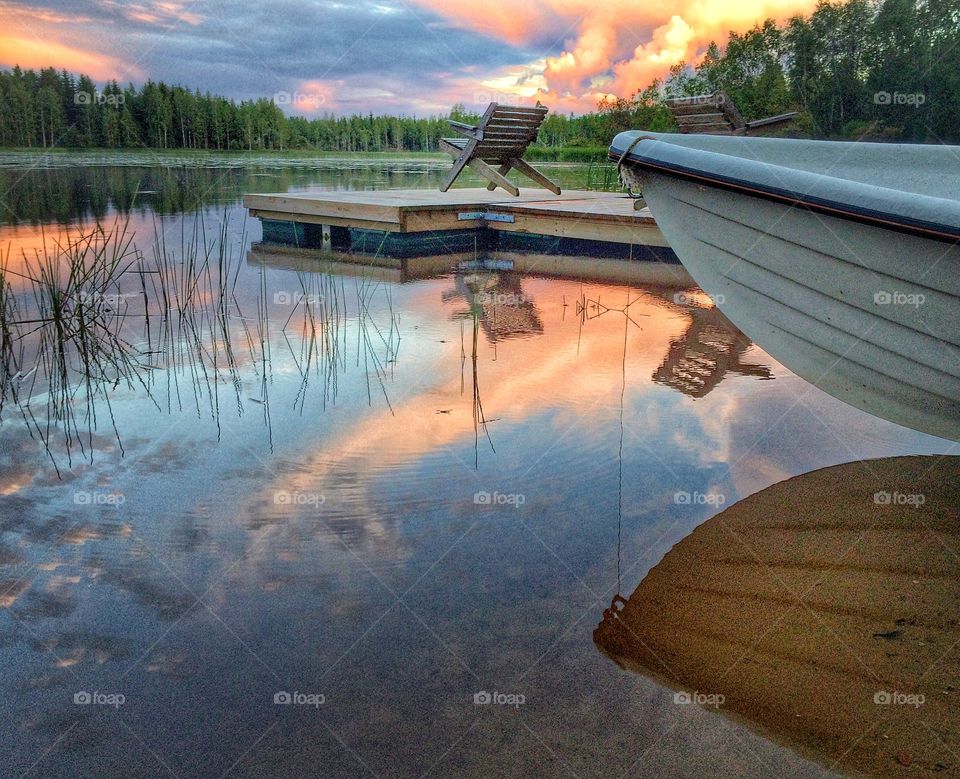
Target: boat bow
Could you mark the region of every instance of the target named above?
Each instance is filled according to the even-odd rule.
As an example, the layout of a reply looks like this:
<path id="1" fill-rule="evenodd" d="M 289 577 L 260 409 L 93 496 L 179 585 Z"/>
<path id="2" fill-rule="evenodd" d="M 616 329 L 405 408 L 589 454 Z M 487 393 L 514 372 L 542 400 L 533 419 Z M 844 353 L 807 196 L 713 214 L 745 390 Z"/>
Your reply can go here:
<path id="1" fill-rule="evenodd" d="M 960 441 L 960 147 L 849 143 L 713 136 L 687 136 L 632 132 L 618 135 L 609 150 L 625 181 L 641 190 L 660 228 L 687 269 L 720 309 L 750 338 L 798 375 L 846 402 L 897 423 Z"/>

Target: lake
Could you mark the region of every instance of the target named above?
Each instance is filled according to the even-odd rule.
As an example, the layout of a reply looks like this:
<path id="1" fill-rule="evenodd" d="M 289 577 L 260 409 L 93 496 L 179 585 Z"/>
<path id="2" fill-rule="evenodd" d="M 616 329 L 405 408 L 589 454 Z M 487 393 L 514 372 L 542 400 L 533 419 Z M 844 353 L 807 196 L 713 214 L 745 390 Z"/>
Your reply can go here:
<path id="1" fill-rule="evenodd" d="M 6 377 L 0 426 L 0 680 L 6 776 L 34 776 L 822 776 L 830 763 L 708 706 L 677 706 L 672 685 L 614 663 L 593 636 L 616 596 L 628 597 L 671 548 L 722 509 L 785 479 L 852 460 L 950 451 L 951 444 L 857 411 L 794 376 L 735 329 L 675 265 L 674 282 L 659 285 L 591 279 L 589 257 L 580 276 L 521 275 L 493 256 L 416 274 L 287 255 L 260 244 L 260 224 L 246 217 L 239 198 L 249 191 L 436 186 L 447 163 L 439 157 L 170 157 L 142 154 L 0 156 L 0 244 L 13 296 L 28 297 L 26 255 L 51 254 L 55 240 L 121 222 L 155 275 L 128 273 L 117 292 L 128 315 L 98 337 L 93 371 L 82 348 L 61 358 L 33 332 Z M 542 166 L 566 186 L 596 177 L 587 166 Z"/>

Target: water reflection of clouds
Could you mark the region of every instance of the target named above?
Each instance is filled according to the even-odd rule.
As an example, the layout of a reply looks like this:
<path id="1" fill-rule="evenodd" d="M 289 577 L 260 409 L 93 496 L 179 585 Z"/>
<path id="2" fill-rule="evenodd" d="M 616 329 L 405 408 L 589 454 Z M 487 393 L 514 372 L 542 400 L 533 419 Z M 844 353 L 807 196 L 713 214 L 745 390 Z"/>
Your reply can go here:
<path id="1" fill-rule="evenodd" d="M 83 486 L 126 487 L 132 496 L 124 510 L 138 529 L 147 519 L 146 504 L 164 508 L 167 517 L 185 513 L 196 521 L 188 533 L 178 522 L 175 546 L 186 554 L 210 542 L 210 519 L 200 516 L 201 492 L 210 479 L 247 485 L 238 495 L 254 487 L 254 498 L 229 501 L 215 513 L 232 515 L 248 531 L 238 553 L 268 576 L 273 558 L 297 561 L 310 541 L 332 531 L 377 557 L 404 558 L 396 525 L 409 511 L 422 484 L 438 481 L 436 469 L 468 467 L 466 455 L 458 455 L 476 431 L 463 403 L 459 338 L 419 350 L 413 363 L 398 362 L 392 381 L 393 410 L 356 403 L 364 392 L 346 389 L 343 396 L 356 413 L 349 419 L 335 413 L 303 425 L 304 416 L 277 422 L 279 451 L 290 453 L 297 462 L 275 459 L 262 449 L 258 420 L 233 420 L 219 447 L 203 424 L 180 428 L 164 439 L 170 425 L 167 415 L 144 411 L 144 404 L 131 396 L 116 405 L 117 427 L 138 432 L 126 441 L 127 457 L 120 458 L 113 441 L 104 437 L 94 441 L 98 456 L 72 473 L 73 484 L 60 490 L 65 496 Z M 546 423 L 558 438 L 564 436 L 572 414 L 594 413 L 602 423 L 618 401 L 617 375 L 625 368 L 618 338 L 622 322 L 611 317 L 582 324 L 568 319 L 557 301 L 575 298 L 581 284 L 530 279 L 522 286 L 531 301 L 540 300 L 548 326 L 537 337 L 512 341 L 491 359 L 489 337 L 482 343 L 480 359 L 488 415 L 497 418 L 494 435 L 535 457 L 538 452 L 521 443 L 530 430 Z M 635 313 L 646 316 L 643 331 L 631 332 L 628 339 L 627 384 L 633 406 L 645 403 L 649 376 L 671 341 L 682 333 L 685 319 L 676 311 L 666 315 L 658 300 L 636 304 Z M 54 514 L 26 531 L 31 544 L 83 545 L 119 535 L 121 523 L 101 515 L 82 522 Z M 99 580 L 127 591 L 163 619 L 175 616 L 185 601 L 125 569 L 111 571 L 109 554 L 93 567 Z M 156 482 L 193 469 L 207 474 L 202 487 L 178 482 L 179 496 L 166 495 L 155 505 L 146 493 L 138 504 L 136 481 Z M 417 300 L 417 320 L 433 323 L 448 320 L 457 303 L 438 299 L 434 283 L 411 291 Z M 324 495 L 322 523 L 301 507 L 278 505 L 274 496 L 280 491 Z M 279 406 L 291 391 L 290 355 L 274 351 L 275 403 Z M 644 417 L 645 433 L 656 439 L 676 426 L 678 396 L 668 395 L 669 413 L 659 412 L 661 430 Z M 603 427 L 578 423 L 585 455 L 599 451 L 604 439 Z M 34 464 L 37 488 L 53 480 L 41 457 Z M 700 434 L 678 450 L 702 455 L 706 438 Z M 422 461 L 434 461 L 413 485 L 403 483 Z M 19 491 L 29 481 L 27 464 L 7 487 Z M 175 528 L 153 528 L 168 545 Z M 54 601 L 42 599 L 28 611 L 54 608 Z M 715 407 L 703 418 L 719 426 Z M 619 294 L 615 288 L 603 290 L 611 299 Z M 450 407 L 454 413 L 437 415 L 440 407 Z M 404 334 L 416 343 L 416 332 Z M 319 448 L 310 442 L 320 436 Z"/>
<path id="2" fill-rule="evenodd" d="M 668 444 L 669 450 L 652 455 L 688 468 L 708 468 L 745 459 L 750 468 L 735 467 L 735 473 L 765 474 L 760 481 L 793 473 L 806 462 L 805 453 L 791 449 L 796 437 L 781 439 L 774 448 L 763 441 L 762 426 L 783 413 L 776 405 L 791 402 L 788 394 L 738 381 L 691 401 L 648 381 L 662 366 L 664 357 L 690 329 L 691 311 L 677 306 L 664 306 L 661 295 L 639 292 L 630 309 L 643 326 L 627 328 L 624 347 L 622 317 L 612 315 L 578 323 L 560 303 L 580 296 L 585 288 L 577 282 L 528 278 L 511 285 L 512 293 L 537 310 L 546 325 L 491 352 L 495 337 L 484 331 L 479 353 L 485 412 L 493 435 L 507 444 L 545 426 L 552 432 L 543 446 L 550 447 L 576 424 L 576 441 L 587 452 L 597 452 L 607 436 L 604 425 L 616 417 L 621 381 L 625 380 L 628 436 L 646 450 Z M 281 466 L 264 450 L 250 419 L 227 421 L 229 429 L 222 446 L 234 452 L 233 465 L 217 477 L 263 484 L 241 510 L 251 529 L 270 524 L 282 524 L 292 509 L 275 503 L 277 491 L 323 494 L 329 501 L 323 510 L 334 519 L 364 517 L 370 540 L 391 535 L 378 520 L 399 512 L 371 502 L 370 488 L 378 478 L 388 485 L 401 481 L 403 468 L 436 453 L 470 470 L 464 447 L 475 435 L 474 420 L 464 403 L 462 351 L 470 342 L 470 321 L 449 323 L 461 303 L 435 294 L 440 281 L 406 288 L 412 310 L 403 335 L 406 356 L 391 368 L 389 383 L 392 410 L 381 403 L 363 404 L 365 375 L 344 376 L 340 399 L 355 412 L 350 420 L 339 414 L 320 415 L 315 406 L 287 419 L 276 419 L 278 449 L 295 457 L 296 467 Z M 183 430 L 158 443 L 169 424 L 164 414 L 144 415 L 141 405 L 131 397 L 116 412 L 121 429 L 137 430 L 137 438 L 125 442 L 132 452 L 120 469 L 148 477 L 216 466 L 209 431 Z M 299 370 L 276 334 L 271 369 L 275 407 L 283 408 Z M 7 471 L 6 493 L 17 491 L 30 480 L 30 466 L 18 457 L 18 467 Z M 627 289 L 587 287 L 610 302 L 627 297 Z M 77 472 L 99 472 L 104 480 L 115 476 L 111 464 L 98 468 L 80 467 Z M 97 448 L 108 455 L 114 444 L 104 437 Z M 495 286 L 481 285 L 483 294 L 501 294 Z M 489 308 L 479 307 L 478 321 L 492 314 Z M 771 405 L 770 412 L 758 414 L 759 404 Z M 419 321 L 430 328 L 418 333 Z M 753 425 L 742 416 L 757 416 Z M 250 462 L 250 451 L 262 452 Z M 444 340 L 424 335 L 445 334 Z M 251 464 L 238 470 L 237 461 Z M 795 423 L 796 413 L 783 423 Z"/>
<path id="3" fill-rule="evenodd" d="M 620 404 L 623 391 L 624 547 L 648 555 L 628 576 L 638 577 L 667 547 L 711 513 L 708 506 L 680 514 L 671 499 L 677 489 L 747 494 L 780 478 L 844 456 L 844 443 L 860 452 L 933 444 L 848 408 L 816 391 L 789 412 L 804 384 L 773 364 L 773 383 L 733 371 L 698 398 L 652 379 L 695 316 L 656 291 L 525 277 L 509 289 L 534 308 L 539 326 L 507 338 L 481 324 L 500 311 L 477 308 L 479 387 L 496 452 L 485 447 L 474 465 L 475 430 L 471 392 L 473 314 L 463 319 L 464 295 L 443 297 L 453 278 L 389 286 L 392 304 L 381 295 L 370 298 L 373 322 L 388 323 L 398 314 L 401 346 L 384 379 L 389 407 L 375 384 L 369 397 L 356 320 L 347 318 L 336 403 L 308 391 L 302 406 L 298 338 L 271 331 L 269 375 L 272 450 L 259 405 L 245 400 L 257 395 L 263 363 L 240 358 L 242 416 L 232 402 L 221 405 L 219 425 L 205 406 L 160 411 L 134 393 L 121 393 L 114 407 L 126 454 L 108 436 L 96 439 L 93 463 L 82 461 L 61 485 L 49 465 L 11 424 L 0 429 L 12 467 L 1 502 L 8 550 L 0 592 L 8 591 L 6 634 L 38 657 L 37 687 L 52 683 L 54 671 L 133 670 L 128 685 L 147 690 L 140 673 L 216 685 L 230 664 L 271 677 L 237 642 L 238 636 L 270 669 L 296 665 L 322 674 L 383 615 L 393 598 L 430 571 L 441 587 L 417 593 L 435 631 L 478 664 L 499 670 L 531 663 L 558 639 L 555 616 L 586 597 L 570 570 L 601 592 L 613 579 Z M 454 687 L 462 668 L 397 607 L 375 630 L 377 667 L 439 667 Z M 471 500 L 478 489 L 523 490 L 527 502 L 513 514 L 488 511 Z M 615 311 L 585 320 L 576 318 L 573 302 L 585 294 L 613 307 L 629 300 L 636 327 Z M 121 509 L 72 505 L 73 491 L 120 490 L 127 499 Z M 339 682 L 359 700 L 370 702 L 361 648 L 347 662 L 357 681 Z M 478 609 L 463 609 L 461 589 L 478 571 L 488 578 Z M 379 703 L 412 732 L 420 713 Z M 321 505 L 276 501 L 278 492 L 324 496 Z M 54 713 L 30 722 L 45 734 L 62 722 Z M 493 652 L 483 637 L 494 633 L 512 647 Z M 737 358 L 750 365 L 769 362 L 758 349 Z M 16 633 L 16 618 L 32 626 L 38 638 Z M 542 612 L 519 620 L 517 609 L 528 611 L 532 597 Z M 201 708 L 196 693 L 179 687 L 177 693 Z M 431 566 L 452 544 L 456 547 L 436 570 Z M 164 385 L 167 371 L 154 371 L 154 383 Z M 570 568 L 546 572 L 557 558 Z M 827 424 L 810 425 L 813 411 Z"/>

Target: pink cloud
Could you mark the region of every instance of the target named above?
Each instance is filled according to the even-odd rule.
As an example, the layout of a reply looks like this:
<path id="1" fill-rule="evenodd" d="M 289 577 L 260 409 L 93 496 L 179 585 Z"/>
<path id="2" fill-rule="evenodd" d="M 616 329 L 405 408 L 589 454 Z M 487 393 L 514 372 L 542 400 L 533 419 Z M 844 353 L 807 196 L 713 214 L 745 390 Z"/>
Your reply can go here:
<path id="1" fill-rule="evenodd" d="M 543 52 L 541 100 L 555 109 L 579 111 L 592 110 L 601 95 L 612 94 L 626 97 L 648 85 L 654 78 L 667 76 L 671 66 L 682 61 L 695 63 L 711 41 L 724 42 L 730 30 L 742 32 L 769 17 L 782 21 L 795 14 L 811 12 L 817 0 L 671 0 L 653 5 L 632 0 L 536 0 L 520 7 L 509 4 L 467 0 L 452 5 L 443 0 L 411 0 L 443 16 L 449 24 L 502 38 L 516 45 L 529 46 L 544 39 L 544 31 L 570 30 L 561 52 Z M 502 90 L 509 93 L 510 89 L 501 85 Z"/>

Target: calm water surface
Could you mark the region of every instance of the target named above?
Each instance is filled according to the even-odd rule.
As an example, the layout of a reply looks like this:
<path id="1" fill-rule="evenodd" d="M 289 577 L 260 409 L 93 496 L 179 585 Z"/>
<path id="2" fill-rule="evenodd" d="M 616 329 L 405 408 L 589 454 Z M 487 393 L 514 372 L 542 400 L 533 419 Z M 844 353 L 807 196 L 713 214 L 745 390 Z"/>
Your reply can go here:
<path id="1" fill-rule="evenodd" d="M 11 264 L 60 230 L 126 212 L 145 253 L 158 230 L 179 240 L 200 219 L 213 234 L 224 218 L 238 276 L 226 330 L 173 328 L 166 341 L 136 329 L 130 343 L 153 346 L 143 386 L 121 384 L 95 399 L 96 426 L 69 447 L 55 424 L 45 446 L 14 404 L 4 407 L 0 435 L 0 677 L 4 775 L 69 776 L 612 776 L 821 776 L 823 768 L 705 708 L 673 705 L 673 690 L 617 667 L 593 643 L 592 634 L 615 594 L 628 595 L 671 547 L 721 508 L 787 477 L 858 458 L 948 450 L 948 444 L 858 412 L 804 383 L 744 338 L 681 279 L 667 287 L 542 277 L 477 265 L 420 279 L 395 271 L 307 262 L 259 247 L 259 224 L 244 220 L 241 192 L 319 186 L 431 186 L 443 162 L 333 163 L 277 170 L 142 166 L 29 170 L 10 161 L 3 171 L 7 210 L 0 237 Z M 143 194 L 132 207 L 118 192 L 163 191 L 162 206 Z M 328 315 L 310 320 L 302 294 Z M 46 408 L 40 388 L 30 404 Z"/>

